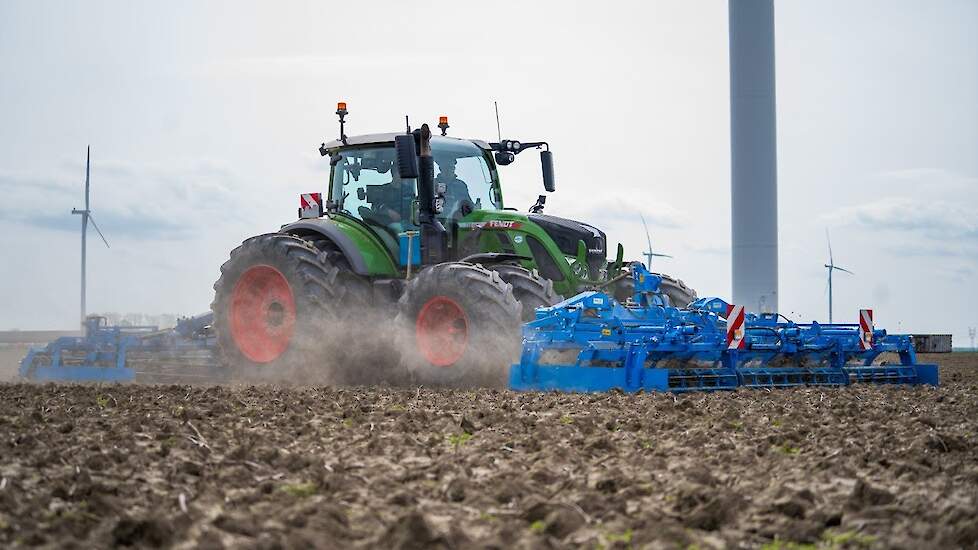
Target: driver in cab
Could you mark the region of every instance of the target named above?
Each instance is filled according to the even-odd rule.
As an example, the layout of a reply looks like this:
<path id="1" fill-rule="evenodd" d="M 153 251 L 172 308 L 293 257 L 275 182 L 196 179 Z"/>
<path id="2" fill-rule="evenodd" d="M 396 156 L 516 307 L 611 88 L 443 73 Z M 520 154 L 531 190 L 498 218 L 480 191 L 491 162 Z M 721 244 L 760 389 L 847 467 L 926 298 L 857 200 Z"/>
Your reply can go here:
<path id="1" fill-rule="evenodd" d="M 414 186 L 412 181 L 402 179 L 397 172 L 396 163 L 392 152 L 381 151 L 369 156 L 365 155 L 361 162 L 360 168 L 372 170 L 381 175 L 389 174 L 392 181 L 382 184 L 370 184 L 357 189 L 358 198 L 369 203 L 371 207 L 360 206 L 358 210 L 361 218 L 377 225 L 384 226 L 396 231 L 401 229 L 400 224 L 409 219 L 410 205 L 414 197 Z"/>
<path id="2" fill-rule="evenodd" d="M 437 187 L 444 186 L 445 191 L 444 195 L 445 199 L 443 214 L 445 218 L 464 217 L 479 207 L 474 204 L 470 195 L 468 185 L 456 175 L 457 158 L 450 154 L 440 154 L 436 151 L 434 155 L 434 161 L 438 169 L 438 173 L 434 180 Z"/>

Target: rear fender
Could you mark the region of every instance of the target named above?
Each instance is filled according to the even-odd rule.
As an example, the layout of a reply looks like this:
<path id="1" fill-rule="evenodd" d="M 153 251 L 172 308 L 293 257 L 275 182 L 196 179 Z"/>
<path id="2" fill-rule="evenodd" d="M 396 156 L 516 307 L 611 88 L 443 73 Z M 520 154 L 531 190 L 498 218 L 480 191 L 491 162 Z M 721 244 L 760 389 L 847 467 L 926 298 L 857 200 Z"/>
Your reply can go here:
<path id="1" fill-rule="evenodd" d="M 376 276 L 397 277 L 399 273 L 394 260 L 381 241 L 367 229 L 357 226 L 358 224 L 327 218 L 301 220 L 281 227 L 280 232 L 305 237 L 326 238 L 338 247 L 344 255 L 354 272 L 363 276 Z"/>

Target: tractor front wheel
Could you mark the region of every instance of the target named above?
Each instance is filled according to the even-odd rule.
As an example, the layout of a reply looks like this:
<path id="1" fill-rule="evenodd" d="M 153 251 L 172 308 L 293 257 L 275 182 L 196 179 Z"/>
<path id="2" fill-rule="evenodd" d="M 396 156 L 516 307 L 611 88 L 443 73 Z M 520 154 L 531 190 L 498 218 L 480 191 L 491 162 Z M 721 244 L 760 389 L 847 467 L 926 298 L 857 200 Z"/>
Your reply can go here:
<path id="1" fill-rule="evenodd" d="M 660 293 L 668 297 L 671 307 L 684 308 L 697 299 L 697 294 L 695 290 L 689 287 L 681 280 L 670 275 L 658 273 L 662 280 L 660 284 Z"/>
<path id="2" fill-rule="evenodd" d="M 498 273 L 504 282 L 512 285 L 514 296 L 521 305 L 523 322 L 534 320 L 536 309 L 540 307 L 549 307 L 562 301 L 563 297 L 555 292 L 553 282 L 539 275 L 537 270 L 529 270 L 518 265 L 504 264 L 498 264 L 488 268 Z"/>
<path id="3" fill-rule="evenodd" d="M 434 265 L 421 271 L 408 282 L 398 305 L 398 314 L 395 323 L 402 363 L 417 383 L 444 386 L 504 386 L 511 363 L 518 358 L 520 346 L 521 308 L 513 294 L 513 287 L 502 280 L 499 274 L 476 264 L 454 262 Z"/>

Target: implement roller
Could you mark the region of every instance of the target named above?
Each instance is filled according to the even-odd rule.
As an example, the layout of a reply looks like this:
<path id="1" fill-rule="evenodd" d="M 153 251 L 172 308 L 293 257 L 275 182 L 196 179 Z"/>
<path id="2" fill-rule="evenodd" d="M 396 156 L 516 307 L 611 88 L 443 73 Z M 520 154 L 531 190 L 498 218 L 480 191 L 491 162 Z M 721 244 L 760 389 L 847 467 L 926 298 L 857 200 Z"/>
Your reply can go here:
<path id="1" fill-rule="evenodd" d="M 536 318 L 524 326 L 521 359 L 510 369 L 510 387 L 516 390 L 592 392 L 617 388 L 626 391 L 665 391 L 728 390 L 742 387 L 845 386 L 855 382 L 938 385 L 938 365 L 918 363 L 911 336 L 893 335 L 872 326 L 872 310 L 861 310 L 858 324 L 799 324 L 773 313 L 755 314 L 717 298 L 701 298 L 681 309 L 665 305 L 657 292 L 661 279 L 636 262 L 629 267 L 635 294 L 623 304 L 601 291 L 586 291 L 551 307 L 537 309 Z M 900 364 L 874 364 L 883 353 L 898 355 Z"/>

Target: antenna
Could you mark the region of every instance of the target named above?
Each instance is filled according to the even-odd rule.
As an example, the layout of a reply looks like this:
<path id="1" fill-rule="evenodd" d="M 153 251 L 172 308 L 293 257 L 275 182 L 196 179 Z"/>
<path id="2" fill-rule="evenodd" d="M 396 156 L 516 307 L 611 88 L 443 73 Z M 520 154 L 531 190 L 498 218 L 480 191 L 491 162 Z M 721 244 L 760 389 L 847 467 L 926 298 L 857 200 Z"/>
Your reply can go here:
<path id="1" fill-rule="evenodd" d="M 828 270 L 828 302 L 829 324 L 832 324 L 833 320 L 833 298 L 832 277 L 833 271 L 837 270 L 854 275 L 854 273 L 844 268 L 835 265 L 834 263 L 829 232 L 826 227 L 826 234 L 829 256 L 829 263 L 824 265 Z"/>
<path id="2" fill-rule="evenodd" d="M 647 238 L 648 250 L 642 254 L 647 257 L 647 269 L 651 272 L 652 257 L 661 257 L 672 258 L 672 256 L 665 254 L 656 253 L 653 251 L 650 234 L 644 215 L 640 212 L 639 214 L 645 230 Z"/>
<path id="3" fill-rule="evenodd" d="M 81 246 L 81 281 L 80 304 L 81 322 L 83 327 L 86 317 L 86 290 L 87 228 L 89 221 L 103 241 L 107 248 L 109 248 L 109 244 L 92 217 L 90 206 L 90 146 L 88 146 L 86 154 L 85 197 L 85 207 L 83 210 L 73 209 L 71 213 L 82 216 Z"/>
<path id="4" fill-rule="evenodd" d="M 495 112 L 497 127 L 497 137 L 499 142 L 502 142 L 501 135 L 501 131 L 499 115 L 498 102 L 494 101 Z"/>
<path id="5" fill-rule="evenodd" d="M 406 133 L 409 134 L 411 133 L 411 129 L 409 121 L 409 116 L 405 114 Z"/>

